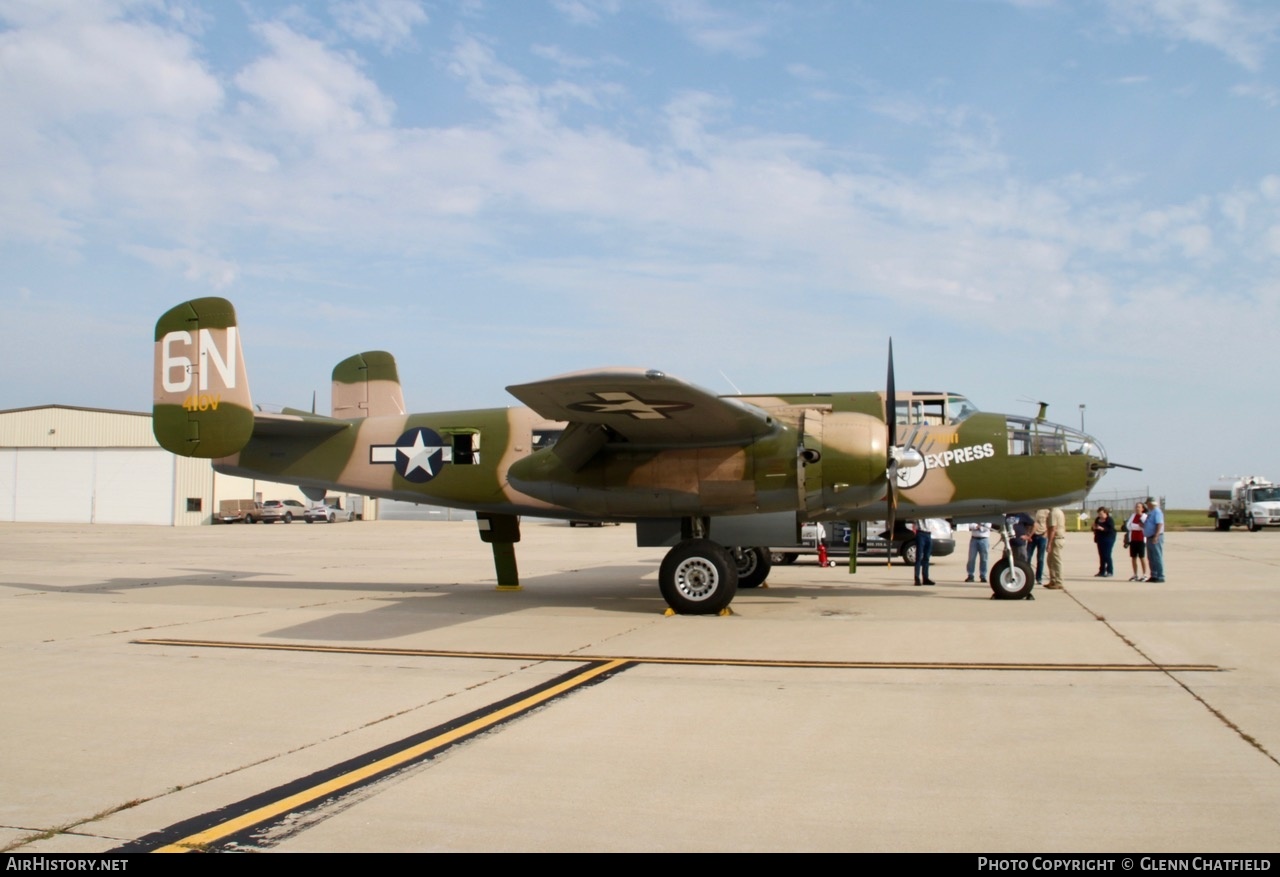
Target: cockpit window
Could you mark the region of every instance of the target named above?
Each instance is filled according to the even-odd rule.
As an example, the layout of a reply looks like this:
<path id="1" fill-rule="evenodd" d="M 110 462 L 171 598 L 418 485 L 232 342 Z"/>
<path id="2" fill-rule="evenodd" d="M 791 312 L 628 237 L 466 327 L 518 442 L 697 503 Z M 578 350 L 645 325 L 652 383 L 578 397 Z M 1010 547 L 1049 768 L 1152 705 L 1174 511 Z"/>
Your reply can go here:
<path id="1" fill-rule="evenodd" d="M 1092 438 L 1071 428 L 1045 421 L 1010 417 L 1006 421 L 1008 440 L 1008 452 L 1010 456 L 1045 455 L 1075 455 L 1086 454 L 1101 457 L 1101 450 Z"/>
<path id="2" fill-rule="evenodd" d="M 949 397 L 948 404 L 948 414 L 952 423 L 959 423 L 978 411 L 977 407 L 969 400 L 963 396 L 953 394 Z"/>
<path id="3" fill-rule="evenodd" d="M 895 420 L 900 425 L 921 425 L 928 426 L 949 425 L 959 423 L 979 410 L 966 397 L 956 394 L 925 393 L 914 392 L 904 394 L 896 400 Z"/>

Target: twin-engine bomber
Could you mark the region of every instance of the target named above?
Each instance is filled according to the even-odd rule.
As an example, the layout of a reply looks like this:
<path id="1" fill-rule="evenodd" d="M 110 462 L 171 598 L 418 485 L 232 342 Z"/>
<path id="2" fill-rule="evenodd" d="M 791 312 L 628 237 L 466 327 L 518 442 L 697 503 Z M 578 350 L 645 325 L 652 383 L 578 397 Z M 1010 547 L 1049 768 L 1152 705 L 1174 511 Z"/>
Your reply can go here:
<path id="1" fill-rule="evenodd" d="M 216 471 L 297 485 L 314 501 L 330 490 L 474 511 L 482 540 L 491 545 L 499 588 L 519 587 L 514 544 L 520 540 L 520 516 L 634 522 L 639 547 L 670 547 L 658 571 L 661 594 L 676 614 L 712 614 L 727 609 L 738 589 L 760 586 L 770 570 L 769 545 L 796 544 L 802 523 L 824 521 L 937 517 L 999 521 L 1004 514 L 1081 501 L 1109 465 L 1100 443 L 1082 432 L 1044 420 L 978 411 L 965 397 L 950 393 L 895 393 L 891 343 L 886 391 L 720 396 L 652 369 L 610 368 L 577 372 L 506 388 L 524 407 L 408 414 L 393 356 L 381 350 L 356 354 L 333 367 L 331 416 L 287 408 L 278 413 L 254 409 L 234 309 L 222 298 L 199 298 L 172 308 L 156 324 L 153 427 L 160 445 L 178 455 L 213 459 Z M 991 586 L 998 596 L 1025 596 L 1035 583 L 1027 566 L 1007 559 L 992 570 Z"/>

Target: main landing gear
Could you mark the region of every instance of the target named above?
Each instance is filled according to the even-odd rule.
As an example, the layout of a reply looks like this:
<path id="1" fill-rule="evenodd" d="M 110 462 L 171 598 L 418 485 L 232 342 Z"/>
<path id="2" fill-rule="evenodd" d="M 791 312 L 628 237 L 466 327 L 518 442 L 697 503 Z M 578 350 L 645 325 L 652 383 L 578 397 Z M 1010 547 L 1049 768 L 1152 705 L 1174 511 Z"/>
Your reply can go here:
<path id="1" fill-rule="evenodd" d="M 740 580 L 739 563 L 729 549 L 704 538 L 684 539 L 670 550 L 662 562 L 659 572 L 659 585 L 662 595 L 672 610 L 678 614 L 716 614 L 727 608 L 736 593 Z M 758 549 L 743 549 L 743 554 L 749 552 L 760 561 L 761 556 L 753 553 Z M 762 560 L 766 565 L 768 560 L 766 555 Z"/>

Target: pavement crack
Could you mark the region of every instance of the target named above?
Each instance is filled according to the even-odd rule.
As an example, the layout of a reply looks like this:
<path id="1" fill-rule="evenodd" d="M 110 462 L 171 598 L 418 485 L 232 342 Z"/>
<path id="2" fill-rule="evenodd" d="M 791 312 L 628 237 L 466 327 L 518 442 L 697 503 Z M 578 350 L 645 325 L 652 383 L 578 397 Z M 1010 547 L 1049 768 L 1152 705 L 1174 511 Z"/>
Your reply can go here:
<path id="1" fill-rule="evenodd" d="M 1212 705 L 1201 695 L 1182 679 L 1177 676 L 1163 664 L 1150 656 L 1135 642 L 1124 634 L 1104 616 L 1090 608 L 1078 597 L 1068 590 L 1064 592 L 1085 611 L 1092 616 L 1128 647 L 1182 689 L 1223 724 L 1274 764 L 1280 768 L 1280 760 L 1273 754 L 1256 738 L 1245 731 L 1221 711 Z"/>

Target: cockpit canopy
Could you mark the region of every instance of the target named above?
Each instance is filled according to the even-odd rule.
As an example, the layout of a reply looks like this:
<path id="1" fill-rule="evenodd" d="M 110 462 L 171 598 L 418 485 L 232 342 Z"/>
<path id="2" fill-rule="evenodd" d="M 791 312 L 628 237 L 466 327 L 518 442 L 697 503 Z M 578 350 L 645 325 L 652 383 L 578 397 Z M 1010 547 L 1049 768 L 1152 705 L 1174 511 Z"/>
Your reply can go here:
<path id="1" fill-rule="evenodd" d="M 953 393 L 929 391 L 915 391 L 897 394 L 895 418 L 897 423 L 902 426 L 932 426 L 957 424 L 980 410 L 963 395 Z"/>

